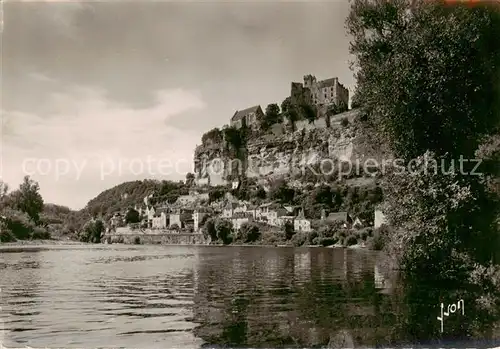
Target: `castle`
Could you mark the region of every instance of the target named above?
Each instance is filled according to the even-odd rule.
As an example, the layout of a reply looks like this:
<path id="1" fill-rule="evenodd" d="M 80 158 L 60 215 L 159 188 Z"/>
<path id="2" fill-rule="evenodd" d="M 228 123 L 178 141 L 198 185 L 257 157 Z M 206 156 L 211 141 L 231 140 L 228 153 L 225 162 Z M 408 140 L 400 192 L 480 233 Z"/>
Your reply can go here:
<path id="1" fill-rule="evenodd" d="M 340 105 L 342 103 L 348 106 L 349 96 L 349 90 L 340 84 L 337 77 L 327 79 L 321 81 L 317 81 L 316 77 L 312 75 L 307 75 L 303 77 L 304 83 L 291 82 L 291 99 L 293 104 L 311 104 L 317 106 L 326 106 L 334 104 Z"/>
<path id="2" fill-rule="evenodd" d="M 347 108 L 349 101 L 349 90 L 340 84 L 337 77 L 331 78 L 325 80 L 317 81 L 316 77 L 312 75 L 304 75 L 304 83 L 292 82 L 291 87 L 290 99 L 292 104 L 297 105 L 308 105 L 315 106 L 319 108 L 324 108 L 334 104 L 339 105 L 344 104 Z M 236 111 L 230 121 L 230 125 L 236 128 L 240 128 L 245 125 L 254 129 L 258 124 L 258 119 L 265 114 L 259 105 L 257 105 L 240 111 Z"/>

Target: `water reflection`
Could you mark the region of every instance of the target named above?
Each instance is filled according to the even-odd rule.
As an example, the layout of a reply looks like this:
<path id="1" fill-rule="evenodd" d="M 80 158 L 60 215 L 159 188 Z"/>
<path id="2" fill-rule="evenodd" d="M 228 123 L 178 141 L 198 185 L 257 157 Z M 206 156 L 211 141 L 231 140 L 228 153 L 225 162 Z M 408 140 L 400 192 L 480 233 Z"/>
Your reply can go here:
<path id="1" fill-rule="evenodd" d="M 374 265 L 374 255 L 369 253 L 346 250 L 320 249 L 272 249 L 230 248 L 225 251 L 229 263 L 224 265 L 204 264 L 200 266 L 198 287 L 195 291 L 195 320 L 201 324 L 194 332 L 210 344 L 259 346 L 308 345 L 324 345 L 337 341 L 340 333 L 348 333 L 360 345 L 372 345 L 377 331 L 368 331 L 365 327 L 376 330 L 379 324 L 377 320 L 383 308 L 375 304 L 384 296 L 377 292 L 373 275 Z M 244 271 L 245 278 L 235 278 Z M 224 289 L 215 287 L 224 283 Z"/>

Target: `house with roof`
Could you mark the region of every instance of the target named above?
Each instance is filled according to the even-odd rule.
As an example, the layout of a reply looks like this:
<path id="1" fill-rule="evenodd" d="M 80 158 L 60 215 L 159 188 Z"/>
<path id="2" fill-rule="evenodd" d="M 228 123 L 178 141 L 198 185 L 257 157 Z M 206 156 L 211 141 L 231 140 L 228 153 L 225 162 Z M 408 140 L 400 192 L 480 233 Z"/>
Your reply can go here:
<path id="1" fill-rule="evenodd" d="M 284 225 L 286 221 L 292 220 L 292 222 L 294 218 L 295 217 L 290 215 L 288 211 L 285 208 L 281 207 L 277 207 L 279 208 L 274 208 L 270 209 L 267 215 L 268 224 L 272 226 L 280 227 Z"/>
<path id="2" fill-rule="evenodd" d="M 257 219 L 257 210 L 258 206 L 256 205 L 248 204 L 247 207 L 247 212 L 253 219 Z"/>
<path id="3" fill-rule="evenodd" d="M 258 220 L 262 220 L 262 218 L 266 217 L 266 220 L 269 212 L 273 203 L 265 203 L 267 204 L 263 204 L 256 208 L 255 213 L 257 221 Z"/>
<path id="4" fill-rule="evenodd" d="M 248 211 L 249 203 L 247 202 L 239 202 L 236 207 L 233 211 L 233 215 L 235 213 L 246 213 Z"/>
<path id="5" fill-rule="evenodd" d="M 206 209 L 202 208 L 196 208 L 192 215 L 193 222 L 193 226 L 194 232 L 200 232 L 198 231 L 202 228 L 201 223 L 203 221 L 204 217 L 208 215 L 208 213 Z"/>
<path id="6" fill-rule="evenodd" d="M 388 224 L 388 221 L 382 210 L 382 208 L 380 205 L 375 208 L 374 217 L 374 228 L 378 228 L 384 224 Z"/>
<path id="7" fill-rule="evenodd" d="M 235 213 L 231 219 L 231 222 L 235 230 L 239 230 L 243 224 L 247 223 L 253 220 L 252 216 L 250 214 L 241 212 L 237 212 L 239 213 Z"/>
<path id="8" fill-rule="evenodd" d="M 237 210 L 238 205 L 236 202 L 228 202 L 224 207 L 222 211 L 222 217 L 225 218 L 231 218 L 233 215 L 236 208 Z"/>
<path id="9" fill-rule="evenodd" d="M 172 228 L 173 226 L 177 226 L 181 229 L 182 225 L 180 217 L 180 210 L 175 210 L 169 214 L 169 228 Z"/>
<path id="10" fill-rule="evenodd" d="M 240 111 L 236 111 L 232 117 L 230 121 L 230 126 L 238 129 L 244 126 L 254 128 L 258 125 L 258 121 L 264 114 L 259 104 L 255 106 Z"/>
<path id="11" fill-rule="evenodd" d="M 293 222 L 294 226 L 294 230 L 297 232 L 309 232 L 312 230 L 311 227 L 311 221 L 305 218 L 305 216 L 303 210 L 300 211 L 300 212 Z"/>
<path id="12" fill-rule="evenodd" d="M 352 226 L 353 228 L 360 229 L 364 227 L 365 225 L 362 220 L 358 217 L 356 217 L 353 221 Z"/>
<path id="13" fill-rule="evenodd" d="M 160 208 L 156 210 L 155 209 L 155 213 L 152 219 L 151 226 L 154 229 L 165 229 L 168 225 L 168 209 L 166 208 Z"/>
<path id="14" fill-rule="evenodd" d="M 111 218 L 110 221 L 110 225 L 114 227 L 122 227 L 125 222 L 125 217 L 120 212 L 116 212 Z"/>
<path id="15" fill-rule="evenodd" d="M 353 222 L 352 218 L 348 213 L 344 211 L 345 212 L 337 212 L 331 213 L 327 216 L 326 217 L 322 217 L 322 220 L 324 220 L 327 222 L 334 223 L 332 222 L 337 222 L 341 224 L 343 228 L 347 228 L 351 226 Z"/>

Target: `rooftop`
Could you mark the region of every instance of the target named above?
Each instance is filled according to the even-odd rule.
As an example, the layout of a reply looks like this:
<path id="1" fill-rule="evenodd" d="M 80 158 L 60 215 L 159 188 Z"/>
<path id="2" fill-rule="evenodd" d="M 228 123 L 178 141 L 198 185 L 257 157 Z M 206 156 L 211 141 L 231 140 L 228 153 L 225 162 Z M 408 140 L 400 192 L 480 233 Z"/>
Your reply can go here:
<path id="1" fill-rule="evenodd" d="M 257 105 L 240 111 L 236 111 L 235 113 L 231 119 L 231 121 L 236 121 L 240 120 L 250 113 L 253 113 L 257 111 L 260 107 L 260 105 Z"/>
<path id="2" fill-rule="evenodd" d="M 347 212 L 334 212 L 336 213 L 331 213 L 325 218 L 329 221 L 340 221 L 347 222 L 349 219 L 350 218 Z"/>

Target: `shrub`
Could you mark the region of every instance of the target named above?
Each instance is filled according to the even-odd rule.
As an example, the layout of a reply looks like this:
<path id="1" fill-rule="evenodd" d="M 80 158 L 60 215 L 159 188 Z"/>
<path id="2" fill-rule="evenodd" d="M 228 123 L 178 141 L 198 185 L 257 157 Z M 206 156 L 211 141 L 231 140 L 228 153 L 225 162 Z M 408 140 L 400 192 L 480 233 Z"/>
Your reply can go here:
<path id="1" fill-rule="evenodd" d="M 16 241 L 16 239 L 14 235 L 3 221 L 0 221 L 0 242 L 11 242 Z"/>
<path id="2" fill-rule="evenodd" d="M 137 244 L 141 244 L 141 240 L 140 237 L 136 236 L 134 239 L 134 244 L 139 245 Z"/>
<path id="3" fill-rule="evenodd" d="M 324 247 L 333 245 L 337 243 L 338 242 L 338 238 L 334 237 L 328 238 L 328 237 L 326 238 L 320 238 L 319 245 L 324 246 Z"/>
<path id="4" fill-rule="evenodd" d="M 345 127 L 349 125 L 349 120 L 345 117 L 344 116 L 341 120 L 341 126 Z"/>
<path id="5" fill-rule="evenodd" d="M 308 242 L 308 238 L 309 238 L 308 234 L 304 232 L 299 232 L 292 237 L 291 242 L 293 246 L 298 247 L 302 246 Z"/>
<path id="6" fill-rule="evenodd" d="M 285 236 L 286 236 L 286 240 L 291 240 L 295 234 L 294 227 L 293 223 L 287 221 L 284 226 Z"/>
<path id="7" fill-rule="evenodd" d="M 32 234 L 32 239 L 36 239 L 49 240 L 51 237 L 50 233 L 47 229 L 40 227 L 35 227 Z"/>
<path id="8" fill-rule="evenodd" d="M 356 245 L 358 242 L 355 236 L 349 236 L 346 240 L 346 245 L 349 246 Z"/>
<path id="9" fill-rule="evenodd" d="M 239 238 L 243 241 L 247 243 L 255 242 L 256 241 L 260 239 L 261 235 L 261 233 L 258 225 L 251 223 L 245 223 L 241 226 L 240 230 L 240 234 Z"/>

